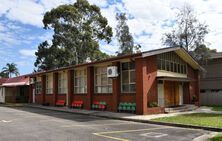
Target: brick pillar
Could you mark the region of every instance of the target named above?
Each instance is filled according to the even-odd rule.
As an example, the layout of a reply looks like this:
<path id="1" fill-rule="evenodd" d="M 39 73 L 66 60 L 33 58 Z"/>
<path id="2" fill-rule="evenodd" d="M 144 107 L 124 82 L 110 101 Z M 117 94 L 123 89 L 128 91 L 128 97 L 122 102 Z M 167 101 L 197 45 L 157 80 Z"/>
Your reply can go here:
<path id="1" fill-rule="evenodd" d="M 74 70 L 68 70 L 68 76 L 67 74 L 68 78 L 68 99 L 67 103 L 68 101 L 68 106 L 70 107 L 72 102 L 74 89 L 74 77 L 73 79 L 74 75 Z"/>
<path id="2" fill-rule="evenodd" d="M 118 73 L 119 73 L 118 77 L 112 79 L 112 97 L 113 95 L 112 102 L 112 110 L 113 112 L 117 112 L 118 108 L 117 108 L 118 106 L 120 94 L 120 77 L 121 79 L 120 74 L 120 62 L 113 62 L 112 64 L 113 66 L 117 66 L 118 68 Z"/>
<path id="3" fill-rule="evenodd" d="M 94 91 L 94 68 L 92 67 L 87 67 L 87 95 L 86 99 L 87 103 L 85 105 L 85 109 L 90 110 L 91 108 L 92 99 Z"/>
<path id="4" fill-rule="evenodd" d="M 136 114 L 143 114 L 144 112 L 145 107 L 144 104 L 147 100 L 144 94 L 143 85 L 143 70 L 144 72 L 143 64 L 143 60 L 140 58 L 139 58 L 135 60 L 136 74 Z"/>
<path id="5" fill-rule="evenodd" d="M 46 76 L 44 75 L 41 76 L 42 90 L 42 104 L 46 103 L 45 102 L 46 86 Z"/>
<path id="6" fill-rule="evenodd" d="M 57 98 L 58 92 L 58 74 L 59 73 L 55 72 L 53 74 L 53 106 L 55 106 Z"/>
<path id="7" fill-rule="evenodd" d="M 142 58 L 137 58 L 135 62 L 136 68 L 136 114 L 146 114 L 147 112 L 148 98 L 147 98 L 150 91 L 152 87 L 157 88 L 155 81 L 156 81 L 157 69 L 157 63 L 156 56 L 150 56 L 152 57 Z"/>

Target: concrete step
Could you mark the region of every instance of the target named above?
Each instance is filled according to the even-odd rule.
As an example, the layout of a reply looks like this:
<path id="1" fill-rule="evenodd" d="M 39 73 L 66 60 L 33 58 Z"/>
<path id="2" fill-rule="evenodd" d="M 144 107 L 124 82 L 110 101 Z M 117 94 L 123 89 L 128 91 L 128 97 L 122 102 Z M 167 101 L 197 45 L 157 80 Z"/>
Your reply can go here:
<path id="1" fill-rule="evenodd" d="M 192 111 L 198 108 L 197 106 L 193 105 L 182 105 L 182 106 L 170 108 L 165 108 L 165 112 L 167 113 L 171 113 L 182 112 Z"/>

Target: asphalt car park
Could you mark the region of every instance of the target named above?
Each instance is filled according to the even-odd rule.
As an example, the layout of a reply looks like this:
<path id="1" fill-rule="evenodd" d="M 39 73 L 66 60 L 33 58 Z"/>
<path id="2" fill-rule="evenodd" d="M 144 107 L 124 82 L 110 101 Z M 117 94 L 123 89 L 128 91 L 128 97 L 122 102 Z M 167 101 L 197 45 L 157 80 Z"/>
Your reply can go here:
<path id="1" fill-rule="evenodd" d="M 67 113 L 54 111 L 35 108 L 25 107 L 8 107 L 0 106 L 0 141 L 31 141 L 52 141 L 50 140 L 57 141 L 113 141 L 117 140 L 122 141 L 184 141 L 190 141 L 195 138 L 204 134 L 210 133 L 208 131 L 200 130 L 157 125 L 142 123 L 109 119 L 92 116 L 76 114 Z"/>

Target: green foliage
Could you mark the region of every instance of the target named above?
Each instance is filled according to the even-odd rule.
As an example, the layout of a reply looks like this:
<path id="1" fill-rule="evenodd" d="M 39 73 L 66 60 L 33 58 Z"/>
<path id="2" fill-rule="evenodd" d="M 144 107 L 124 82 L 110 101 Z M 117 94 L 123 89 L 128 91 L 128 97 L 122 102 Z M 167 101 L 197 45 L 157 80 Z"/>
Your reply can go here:
<path id="1" fill-rule="evenodd" d="M 199 22 L 191 6 L 185 3 L 184 7 L 181 9 L 177 16 L 176 23 L 176 27 L 169 33 L 165 33 L 162 39 L 164 45 L 171 47 L 173 47 L 178 46 L 183 47 L 188 51 L 197 47 L 203 44 L 204 44 L 204 39 L 206 35 L 207 33 L 208 35 L 208 25 Z"/>
<path id="2" fill-rule="evenodd" d="M 4 72 L 0 72 L 0 78 L 8 78 L 9 76 L 10 75 Z"/>
<path id="3" fill-rule="evenodd" d="M 222 133 L 218 133 L 216 136 L 212 137 L 210 141 L 222 141 Z"/>
<path id="4" fill-rule="evenodd" d="M 40 48 L 36 54 L 37 58 L 35 65 L 39 70 L 44 69 L 44 70 L 61 67 L 69 65 L 77 64 L 86 62 L 88 57 L 91 61 L 109 56 L 106 55 L 99 50 L 99 46 L 98 41 L 103 40 L 107 42 L 107 43 L 111 42 L 112 32 L 111 26 L 108 26 L 107 18 L 103 17 L 100 11 L 100 8 L 95 5 L 91 5 L 85 0 L 77 0 L 74 4 L 66 5 L 62 5 L 55 8 L 50 11 L 45 13 L 43 20 L 44 25 L 44 29 L 53 29 L 54 32 L 52 41 L 52 45 L 50 45 L 46 42 L 41 43 L 38 48 Z"/>
<path id="5" fill-rule="evenodd" d="M 4 66 L 2 69 L 1 75 L 5 76 L 6 77 L 10 77 L 11 78 L 14 73 L 15 76 L 19 76 L 19 72 L 17 66 L 16 68 L 17 65 L 13 63 L 7 63 L 5 68 Z"/>
<path id="6" fill-rule="evenodd" d="M 207 65 L 207 62 L 209 58 L 211 55 L 211 53 L 215 53 L 217 52 L 216 49 L 214 49 L 212 50 L 204 45 L 201 45 L 197 47 L 192 51 L 190 52 L 193 57 L 199 62 L 199 64 L 204 66 Z"/>
<path id="7" fill-rule="evenodd" d="M 116 19 L 118 23 L 116 29 L 116 36 L 118 41 L 120 45 L 119 52 L 117 52 L 118 57 L 119 56 L 129 54 L 133 54 L 135 52 L 140 52 L 140 50 L 141 46 L 139 45 L 134 45 L 134 42 L 133 37 L 129 31 L 129 26 L 127 24 L 127 18 L 125 13 L 117 13 L 116 15 Z"/>

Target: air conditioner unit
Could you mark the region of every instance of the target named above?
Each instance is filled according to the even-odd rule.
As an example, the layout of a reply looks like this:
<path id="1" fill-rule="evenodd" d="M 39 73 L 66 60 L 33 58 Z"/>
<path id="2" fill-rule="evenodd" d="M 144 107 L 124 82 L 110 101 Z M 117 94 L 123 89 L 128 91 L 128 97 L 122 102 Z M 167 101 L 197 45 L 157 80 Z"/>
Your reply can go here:
<path id="1" fill-rule="evenodd" d="M 107 77 L 111 78 L 119 76 L 118 75 L 118 70 L 117 66 L 111 66 L 107 68 Z"/>
<path id="2" fill-rule="evenodd" d="M 35 78 L 30 78 L 30 84 L 34 84 L 35 82 Z"/>

